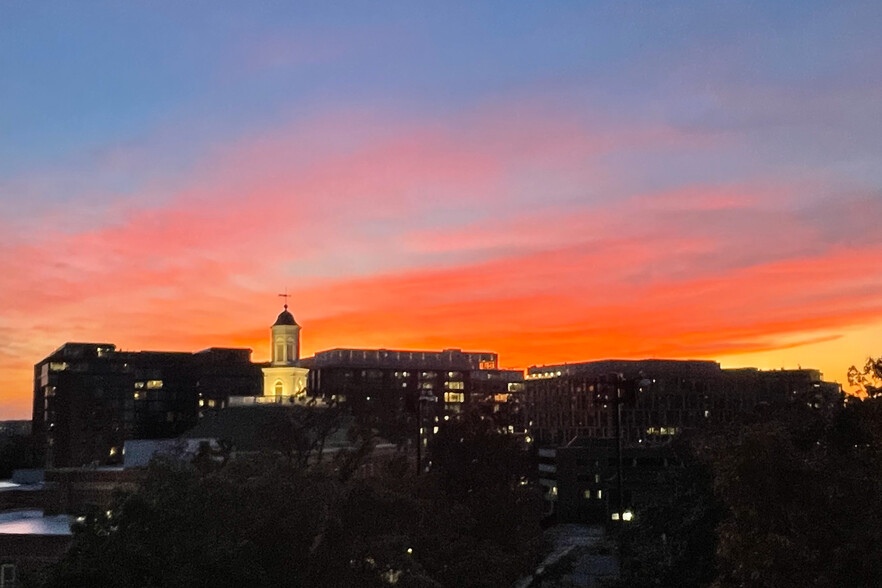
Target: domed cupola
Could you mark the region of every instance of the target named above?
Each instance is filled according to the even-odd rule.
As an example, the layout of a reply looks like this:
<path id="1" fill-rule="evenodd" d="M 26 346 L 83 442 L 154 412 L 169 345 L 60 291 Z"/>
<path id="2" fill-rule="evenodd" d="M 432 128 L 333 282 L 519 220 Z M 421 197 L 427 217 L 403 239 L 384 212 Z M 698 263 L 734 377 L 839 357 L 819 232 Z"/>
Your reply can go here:
<path id="1" fill-rule="evenodd" d="M 288 310 L 288 305 L 285 303 L 283 312 L 279 314 L 271 329 L 272 366 L 296 366 L 299 361 L 300 327 L 296 322 L 293 316 Z"/>
<path id="2" fill-rule="evenodd" d="M 279 314 L 273 326 L 280 326 L 285 325 L 298 326 L 292 314 L 287 310 L 288 306 L 289 305 L 285 304 L 283 312 Z"/>

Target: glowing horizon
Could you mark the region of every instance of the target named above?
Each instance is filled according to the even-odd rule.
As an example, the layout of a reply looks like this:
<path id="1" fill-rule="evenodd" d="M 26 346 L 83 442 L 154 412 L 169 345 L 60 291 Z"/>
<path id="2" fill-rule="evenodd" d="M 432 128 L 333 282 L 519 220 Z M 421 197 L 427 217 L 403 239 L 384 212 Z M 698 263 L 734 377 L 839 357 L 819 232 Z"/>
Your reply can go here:
<path id="1" fill-rule="evenodd" d="M 275 294 L 288 287 L 293 314 L 303 327 L 303 354 L 338 347 L 491 350 L 510 368 L 609 358 L 714 359 L 726 367 L 811 367 L 844 384 L 847 367 L 879 353 L 882 328 L 882 82 L 882 45 L 875 29 L 882 7 L 872 2 L 833 6 L 818 2 L 782 2 L 767 6 L 593 4 L 589 7 L 449 4 L 436 12 L 408 3 L 281 7 L 196 2 L 155 9 L 100 1 L 83 6 L 0 5 L 0 51 L 5 84 L 0 129 L 0 418 L 30 418 L 33 365 L 67 341 L 106 341 L 120 348 L 194 351 L 211 346 L 252 347 L 256 362 L 268 356 L 268 328 L 282 304 Z"/>

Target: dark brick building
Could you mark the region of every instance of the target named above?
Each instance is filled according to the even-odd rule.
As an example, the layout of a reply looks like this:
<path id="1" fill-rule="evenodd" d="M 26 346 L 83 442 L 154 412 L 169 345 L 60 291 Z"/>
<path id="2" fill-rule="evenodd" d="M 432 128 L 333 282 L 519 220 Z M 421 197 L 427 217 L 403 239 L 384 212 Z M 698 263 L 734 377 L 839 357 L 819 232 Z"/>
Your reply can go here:
<path id="1" fill-rule="evenodd" d="M 334 349 L 320 352 L 301 363 L 310 369 L 308 377 L 308 394 L 328 400 L 338 401 L 358 417 L 366 417 L 379 422 L 399 422 L 421 405 L 426 419 L 430 420 L 443 414 L 456 414 L 471 407 L 483 409 L 491 414 L 507 415 L 517 403 L 511 394 L 519 393 L 524 374 L 520 371 L 498 369 L 497 353 L 481 352 L 466 352 L 456 349 L 437 351 L 410 351 L 379 349 Z"/>
<path id="2" fill-rule="evenodd" d="M 645 360 L 607 360 L 592 362 L 534 367 L 528 368 L 522 408 L 526 426 L 542 446 L 561 447 L 576 437 L 609 438 L 615 436 L 615 400 L 617 387 L 622 386 L 622 436 L 626 444 L 657 442 L 686 430 L 738 421 L 763 406 L 786 401 L 800 394 L 837 394 L 840 390 L 839 385 L 822 381 L 820 371 L 810 369 L 763 371 L 754 368 L 723 369 L 714 361 Z M 619 385 L 609 380 L 612 373 L 621 375 L 622 381 Z"/>
<path id="3" fill-rule="evenodd" d="M 35 366 L 34 380 L 33 433 L 44 444 L 47 465 L 53 467 L 77 466 L 90 463 L 121 463 L 124 440 L 175 437 L 195 425 L 202 409 L 225 406 L 230 396 L 260 395 L 261 388 L 260 366 L 250 362 L 251 350 L 214 348 L 195 353 L 178 352 L 118 351 L 113 344 L 66 343 Z"/>
<path id="4" fill-rule="evenodd" d="M 714 361 L 646 360 L 638 361 L 609 360 L 528 368 L 522 407 L 524 423 L 539 444 L 539 478 L 545 492 L 549 514 L 554 513 L 559 522 L 600 522 L 618 515 L 618 464 L 616 414 L 617 399 L 621 406 L 622 472 L 622 502 L 625 508 L 638 505 L 657 489 L 665 468 L 682 466 L 669 444 L 674 437 L 692 430 L 720 428 L 745 422 L 775 405 L 795 401 L 814 403 L 841 393 L 839 385 L 822 381 L 820 371 L 807 369 L 767 371 L 752 369 L 723 369 Z"/>

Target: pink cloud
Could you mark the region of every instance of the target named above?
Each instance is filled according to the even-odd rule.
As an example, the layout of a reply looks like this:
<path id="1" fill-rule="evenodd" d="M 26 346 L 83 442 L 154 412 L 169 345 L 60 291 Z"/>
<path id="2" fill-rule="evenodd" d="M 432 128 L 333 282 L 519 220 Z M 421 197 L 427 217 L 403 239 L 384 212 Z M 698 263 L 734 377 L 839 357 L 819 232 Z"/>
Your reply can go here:
<path id="1" fill-rule="evenodd" d="M 40 237 L 0 241 L 0 286 L 5 307 L 0 330 L 0 370 L 9 375 L 8 414 L 22 415 L 29 405 L 31 365 L 66 340 L 103 340 L 129 348 L 197 349 L 214 345 L 251 345 L 258 360 L 266 356 L 266 333 L 277 307 L 274 288 L 291 287 L 307 351 L 339 346 L 458 347 L 497 350 L 508 366 L 612 356 L 702 356 L 776 348 L 822 337 L 815 332 L 882 318 L 882 242 L 852 243 L 827 230 L 828 225 L 846 224 L 876 209 L 860 197 L 840 212 L 798 207 L 798 184 L 693 185 L 614 200 L 591 197 L 573 206 L 573 191 L 601 190 L 613 181 L 599 161 L 601 155 L 636 143 L 690 141 L 661 129 L 596 130 L 565 114 L 537 116 L 533 109 L 516 105 L 493 112 L 478 111 L 443 121 L 384 124 L 355 113 L 319 119 L 219 147 L 183 184 L 155 201 L 128 200 L 126 206 L 105 210 L 108 224 L 69 229 L 51 211 Z M 844 269 L 857 258 L 866 269 L 857 280 Z"/>

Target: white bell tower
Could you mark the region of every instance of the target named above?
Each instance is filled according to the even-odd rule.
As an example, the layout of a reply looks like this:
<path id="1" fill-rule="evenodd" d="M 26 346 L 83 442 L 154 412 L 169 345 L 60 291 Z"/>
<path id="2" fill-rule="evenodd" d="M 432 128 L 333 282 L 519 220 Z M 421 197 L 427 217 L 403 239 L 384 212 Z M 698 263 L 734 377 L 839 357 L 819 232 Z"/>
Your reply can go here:
<path id="1" fill-rule="evenodd" d="M 272 360 L 269 366 L 262 368 L 264 376 L 264 397 L 274 397 L 279 402 L 301 400 L 305 398 L 308 369 L 299 367 L 300 339 L 300 327 L 288 310 L 287 293 L 283 295 L 286 299 L 283 311 L 278 316 L 271 328 L 271 348 Z"/>
<path id="2" fill-rule="evenodd" d="M 297 324 L 292 315 L 287 309 L 289 305 L 285 304 L 283 312 L 278 317 L 276 321 L 271 328 L 272 336 L 272 366 L 293 366 L 297 365 L 299 361 L 300 331 L 301 327 Z"/>

